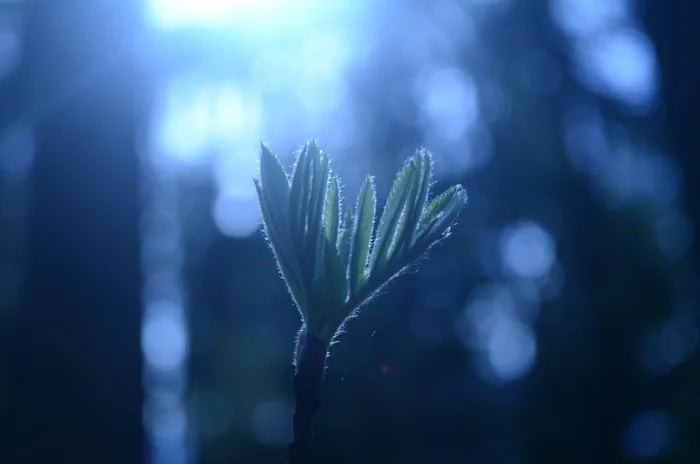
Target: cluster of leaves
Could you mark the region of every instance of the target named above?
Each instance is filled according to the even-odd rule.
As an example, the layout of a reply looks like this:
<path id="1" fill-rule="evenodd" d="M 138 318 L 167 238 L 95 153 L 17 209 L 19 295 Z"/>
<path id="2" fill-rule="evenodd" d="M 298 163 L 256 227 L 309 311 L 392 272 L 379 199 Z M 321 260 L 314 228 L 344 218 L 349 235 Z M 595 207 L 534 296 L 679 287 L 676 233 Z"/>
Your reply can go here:
<path id="1" fill-rule="evenodd" d="M 339 179 L 331 175 L 329 160 L 312 140 L 300 151 L 290 180 L 276 156 L 263 144 L 261 148 L 261 180 L 255 182 L 267 236 L 282 275 L 309 331 L 328 345 L 347 317 L 367 302 L 391 280 L 448 234 L 467 198 L 465 190 L 458 184 L 428 202 L 431 179 L 432 159 L 428 152 L 420 150 L 408 160 L 397 175 L 375 231 L 376 196 L 373 178 L 369 175 L 363 183 L 353 212 L 349 209 L 342 214 Z"/>

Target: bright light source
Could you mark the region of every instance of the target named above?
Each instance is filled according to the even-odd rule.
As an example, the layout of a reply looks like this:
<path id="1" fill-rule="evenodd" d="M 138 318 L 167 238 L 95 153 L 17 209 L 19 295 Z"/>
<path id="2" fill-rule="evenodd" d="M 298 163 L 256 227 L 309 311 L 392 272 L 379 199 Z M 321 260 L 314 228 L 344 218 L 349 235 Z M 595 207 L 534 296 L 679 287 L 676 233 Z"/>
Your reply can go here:
<path id="1" fill-rule="evenodd" d="M 316 16 L 328 7 L 337 8 L 338 4 L 328 5 L 319 0 L 159 0 L 146 0 L 146 13 L 149 21 L 155 26 L 161 29 L 175 29 L 184 27 L 211 28 L 229 28 L 233 31 L 245 28 L 254 31 L 261 28 L 271 31 L 270 27 L 273 23 L 275 33 L 299 21 L 306 21 L 312 16 Z M 348 2 L 339 2 L 347 5 Z"/>
<path id="2" fill-rule="evenodd" d="M 203 161 L 205 156 L 222 148 L 247 142 L 255 147 L 260 137 L 261 105 L 256 96 L 228 81 L 217 82 L 185 77 L 171 79 L 164 87 L 162 101 L 157 109 L 154 139 L 158 153 L 166 154 L 174 161 L 186 164 L 195 164 Z"/>
<path id="3" fill-rule="evenodd" d="M 282 0 L 258 0 L 254 1 L 246 0 L 148 0 L 148 8 L 149 14 L 155 22 L 161 26 L 168 27 L 197 24 L 204 25 L 215 25 L 229 22 L 237 17 L 249 16 L 253 14 L 260 14 L 264 11 L 273 11 L 289 3 Z"/>

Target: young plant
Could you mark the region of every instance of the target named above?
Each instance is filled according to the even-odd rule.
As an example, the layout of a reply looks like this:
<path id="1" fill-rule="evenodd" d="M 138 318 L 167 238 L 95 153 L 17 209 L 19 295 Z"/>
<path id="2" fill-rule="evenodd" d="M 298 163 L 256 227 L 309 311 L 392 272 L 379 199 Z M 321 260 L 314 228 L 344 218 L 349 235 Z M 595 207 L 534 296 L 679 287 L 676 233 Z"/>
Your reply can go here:
<path id="1" fill-rule="evenodd" d="M 375 230 L 376 198 L 373 178 L 368 176 L 361 186 L 354 210 L 342 212 L 339 179 L 332 176 L 328 158 L 312 140 L 300 151 L 290 180 L 278 159 L 265 145 L 261 144 L 260 179 L 255 182 L 266 235 L 275 256 L 279 270 L 302 317 L 303 325 L 298 335 L 294 357 L 295 371 L 293 382 L 295 397 L 295 411 L 293 419 L 293 438 L 288 450 L 289 464 L 304 463 L 310 461 L 312 421 L 320 404 L 320 396 L 328 347 L 345 322 L 392 280 L 448 234 L 467 198 L 465 190 L 457 184 L 428 202 L 428 197 L 431 180 L 432 158 L 426 150 L 419 150 L 409 159 L 398 173 Z"/>

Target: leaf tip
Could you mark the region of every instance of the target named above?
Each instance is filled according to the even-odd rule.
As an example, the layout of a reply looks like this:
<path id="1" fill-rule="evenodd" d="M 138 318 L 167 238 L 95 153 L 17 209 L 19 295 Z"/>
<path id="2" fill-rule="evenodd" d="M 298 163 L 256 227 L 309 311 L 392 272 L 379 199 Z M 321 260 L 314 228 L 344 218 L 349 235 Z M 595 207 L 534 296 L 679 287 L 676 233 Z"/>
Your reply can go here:
<path id="1" fill-rule="evenodd" d="M 462 203 L 461 206 L 466 206 L 468 202 L 468 196 L 465 188 L 460 184 L 456 184 L 456 192 L 455 197 L 458 202 Z"/>
<path id="2" fill-rule="evenodd" d="M 261 140 L 260 145 L 261 160 L 265 158 L 276 158 L 267 144 L 262 141 Z"/>

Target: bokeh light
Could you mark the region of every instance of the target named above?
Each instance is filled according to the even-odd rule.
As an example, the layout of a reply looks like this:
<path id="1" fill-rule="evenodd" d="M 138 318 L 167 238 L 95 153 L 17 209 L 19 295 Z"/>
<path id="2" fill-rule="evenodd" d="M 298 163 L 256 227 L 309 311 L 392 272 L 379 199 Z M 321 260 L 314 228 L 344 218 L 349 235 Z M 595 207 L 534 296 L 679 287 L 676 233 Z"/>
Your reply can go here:
<path id="1" fill-rule="evenodd" d="M 145 176 L 149 188 L 144 192 L 144 208 L 141 220 L 141 260 L 143 284 L 142 297 L 143 311 L 141 340 L 144 362 L 144 387 L 146 398 L 144 405 L 144 423 L 151 462 L 164 464 L 192 462 L 193 450 L 188 444 L 192 433 L 190 416 L 185 406 L 185 396 L 188 391 L 186 377 L 190 340 L 185 304 L 186 298 L 182 280 L 183 250 L 183 234 L 179 217 L 175 192 L 168 183 L 168 170 L 154 171 L 150 169 L 149 157 L 144 156 Z"/>
<path id="2" fill-rule="evenodd" d="M 694 239 L 695 231 L 692 223 L 684 213 L 676 209 L 669 209 L 660 214 L 653 225 L 653 233 L 658 247 L 662 254 L 668 258 L 676 260 L 685 256 L 692 246 Z"/>
<path id="3" fill-rule="evenodd" d="M 554 242 L 547 232 L 537 224 L 531 221 L 524 221 L 505 230 L 501 237 L 501 252 L 506 269 L 517 275 L 530 278 L 538 278 L 547 274 L 556 259 Z"/>
<path id="4" fill-rule="evenodd" d="M 629 460 L 656 460 L 664 458 L 666 453 L 670 450 L 671 443 L 675 432 L 675 424 L 673 419 L 667 412 L 660 410 L 653 410 L 640 413 L 631 420 L 625 433 L 622 446 L 623 453 Z"/>
<path id="5" fill-rule="evenodd" d="M 146 17 L 157 27 L 165 29 L 173 29 L 187 27 L 210 28 L 222 28 L 235 26 L 246 29 L 246 34 L 255 29 L 252 24 L 280 27 L 289 22 L 292 18 L 297 19 L 309 14 L 317 14 L 325 2 L 314 0 L 306 0 L 293 2 L 288 0 L 262 0 L 258 1 L 244 0 L 201 0 L 196 2 L 189 0 L 146 0 Z"/>
<path id="6" fill-rule="evenodd" d="M 697 323 L 690 314 L 679 313 L 652 330 L 644 339 L 640 348 L 640 358 L 642 367 L 645 372 L 655 375 L 663 375 L 687 361 L 696 354 L 700 345 L 700 332 Z"/>
<path id="7" fill-rule="evenodd" d="M 170 370 L 180 367 L 185 359 L 187 348 L 187 342 L 184 322 L 182 318 L 182 312 L 179 308 L 166 304 L 160 304 L 147 308 L 143 323 L 142 342 L 146 361 L 158 370 Z"/>
<path id="8" fill-rule="evenodd" d="M 535 335 L 529 326 L 528 311 L 523 312 L 522 302 L 517 299 L 516 295 L 508 286 L 501 284 L 476 288 L 471 294 L 462 314 L 458 316 L 455 325 L 458 334 L 467 348 L 475 351 L 479 356 L 477 365 L 484 380 L 497 385 L 511 382 L 525 375 L 533 366 L 536 359 L 537 348 Z"/>
<path id="9" fill-rule="evenodd" d="M 642 33 L 636 30 L 630 30 L 618 29 L 598 36 L 590 43 L 583 44 L 578 48 L 576 57 L 578 72 L 581 79 L 592 88 L 608 96 L 616 98 L 632 108 L 648 109 L 655 101 L 659 85 L 655 57 L 649 41 Z"/>
<path id="10" fill-rule="evenodd" d="M 555 23 L 569 36 L 573 46 L 573 60 L 574 72 L 581 82 L 592 90 L 617 101 L 628 110 L 641 113 L 649 112 L 657 103 L 659 83 L 658 67 L 654 50 L 646 34 L 639 29 L 634 18 L 636 2 L 628 0 L 550 0 L 550 13 Z"/>
<path id="11" fill-rule="evenodd" d="M 459 140 L 464 134 L 479 119 L 478 97 L 474 83 L 469 76 L 457 69 L 443 68 L 445 69 L 426 69 L 426 75 L 418 78 L 416 84 L 417 98 L 428 130 L 436 132 L 436 136 L 449 141 Z"/>
<path id="12" fill-rule="evenodd" d="M 576 36 L 591 34 L 616 25 L 628 19 L 631 12 L 632 1 L 628 0 L 550 0 L 550 13 L 557 24 L 568 33 Z"/>
<path id="13" fill-rule="evenodd" d="M 21 23 L 12 15 L 4 15 L 0 11 L 0 83 L 4 79 L 8 78 L 15 70 L 21 58 L 23 46 L 20 36 L 21 30 Z"/>

